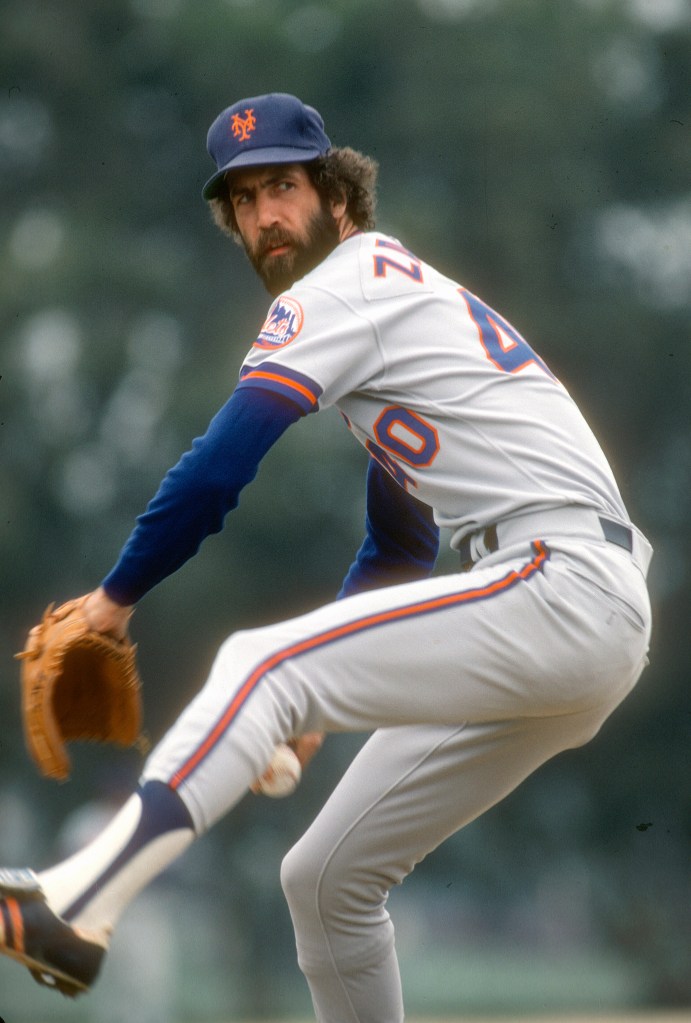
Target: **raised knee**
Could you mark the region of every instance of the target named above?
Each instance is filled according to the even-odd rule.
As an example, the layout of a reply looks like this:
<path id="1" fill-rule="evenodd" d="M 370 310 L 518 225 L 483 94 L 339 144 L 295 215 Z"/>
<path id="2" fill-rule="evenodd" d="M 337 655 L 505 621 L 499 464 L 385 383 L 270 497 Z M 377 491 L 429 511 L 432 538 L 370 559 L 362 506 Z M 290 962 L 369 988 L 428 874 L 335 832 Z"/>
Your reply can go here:
<path id="1" fill-rule="evenodd" d="M 252 649 L 252 632 L 256 630 L 238 630 L 227 637 L 221 644 L 217 652 L 216 659 L 217 664 L 229 661 L 234 664 L 238 659 L 247 655 Z"/>

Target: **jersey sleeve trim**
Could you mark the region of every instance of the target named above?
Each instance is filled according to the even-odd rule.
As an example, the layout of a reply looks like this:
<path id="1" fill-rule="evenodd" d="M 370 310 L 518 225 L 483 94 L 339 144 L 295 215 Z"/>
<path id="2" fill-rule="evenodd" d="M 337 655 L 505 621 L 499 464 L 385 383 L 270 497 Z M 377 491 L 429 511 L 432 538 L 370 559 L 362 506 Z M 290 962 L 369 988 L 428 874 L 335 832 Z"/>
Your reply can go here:
<path id="1" fill-rule="evenodd" d="M 304 415 L 318 410 L 319 398 L 324 390 L 308 376 L 295 370 L 270 361 L 266 361 L 255 367 L 244 366 L 241 371 L 238 389 L 250 387 L 259 387 L 279 394 L 297 404 Z"/>

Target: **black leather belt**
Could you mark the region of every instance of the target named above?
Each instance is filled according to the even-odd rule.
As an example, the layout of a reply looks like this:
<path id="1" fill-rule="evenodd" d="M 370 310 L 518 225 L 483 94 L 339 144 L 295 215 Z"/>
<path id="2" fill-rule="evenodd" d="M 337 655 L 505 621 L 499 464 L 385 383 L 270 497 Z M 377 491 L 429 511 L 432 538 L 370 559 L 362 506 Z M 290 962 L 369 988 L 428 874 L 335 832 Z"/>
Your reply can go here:
<path id="1" fill-rule="evenodd" d="M 600 517 L 599 520 L 602 527 L 604 537 L 606 541 L 626 549 L 629 553 L 633 553 L 633 534 L 631 529 L 615 521 Z"/>
<path id="2" fill-rule="evenodd" d="M 469 571 L 478 559 L 473 560 L 472 551 L 472 542 L 474 538 L 476 546 L 482 546 L 487 554 L 495 553 L 499 548 L 496 523 L 487 527 L 479 534 L 471 534 L 463 538 L 460 543 L 459 550 L 462 571 Z M 633 548 L 633 534 L 630 528 L 622 524 L 604 517 L 598 517 L 605 541 L 620 546 L 632 554 Z"/>

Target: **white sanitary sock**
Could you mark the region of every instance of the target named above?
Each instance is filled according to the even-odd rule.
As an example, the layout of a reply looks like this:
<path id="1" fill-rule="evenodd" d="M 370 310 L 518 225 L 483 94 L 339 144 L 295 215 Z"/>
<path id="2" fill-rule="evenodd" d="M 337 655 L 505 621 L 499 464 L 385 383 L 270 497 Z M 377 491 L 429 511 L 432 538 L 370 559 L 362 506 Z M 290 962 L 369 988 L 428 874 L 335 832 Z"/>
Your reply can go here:
<path id="1" fill-rule="evenodd" d="M 130 798 L 100 834 L 81 850 L 55 866 L 37 874 L 50 908 L 80 931 L 88 932 L 91 939 L 106 945 L 116 923 L 124 909 L 143 887 L 159 874 L 193 842 L 196 836 L 189 813 L 178 794 L 160 781 L 146 783 Z"/>

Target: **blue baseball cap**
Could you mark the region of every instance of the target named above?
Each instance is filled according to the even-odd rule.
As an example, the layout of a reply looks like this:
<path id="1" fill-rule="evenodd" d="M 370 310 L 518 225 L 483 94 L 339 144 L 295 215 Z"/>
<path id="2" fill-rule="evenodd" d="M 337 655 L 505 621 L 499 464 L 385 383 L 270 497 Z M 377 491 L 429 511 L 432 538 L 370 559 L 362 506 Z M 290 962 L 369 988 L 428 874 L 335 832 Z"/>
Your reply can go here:
<path id="1" fill-rule="evenodd" d="M 230 169 L 273 164 L 307 162 L 325 154 L 331 147 L 331 142 L 325 133 L 323 119 L 315 109 L 304 104 L 297 97 L 283 93 L 273 93 L 242 100 L 227 108 L 219 115 L 210 127 L 207 138 L 207 149 L 219 169 L 205 184 L 202 193 L 205 201 L 217 197 L 225 175 Z"/>

